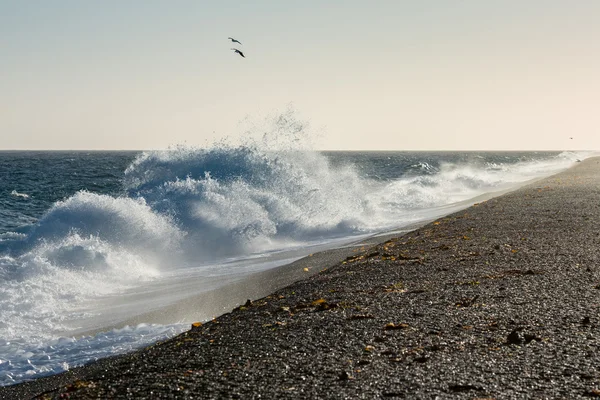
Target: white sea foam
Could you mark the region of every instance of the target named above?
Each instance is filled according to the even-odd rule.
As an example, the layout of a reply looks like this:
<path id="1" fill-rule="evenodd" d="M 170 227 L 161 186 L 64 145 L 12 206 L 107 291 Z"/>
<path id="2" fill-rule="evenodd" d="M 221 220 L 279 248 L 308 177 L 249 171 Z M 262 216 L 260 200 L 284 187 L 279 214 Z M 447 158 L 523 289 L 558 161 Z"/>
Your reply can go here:
<path id="1" fill-rule="evenodd" d="M 25 239 L 27 235 L 23 233 L 14 232 L 10 231 L 11 232 L 0 233 L 0 242 L 5 241 L 9 241 L 20 240 Z"/>
<path id="2" fill-rule="evenodd" d="M 177 243 L 182 234 L 172 223 L 169 216 L 156 213 L 148 206 L 143 198 L 115 198 L 105 195 L 99 195 L 83 191 L 64 201 L 58 202 L 49 210 L 28 235 L 27 242 L 31 244 L 41 241 L 46 242 L 64 238 L 71 234 L 76 233 L 81 236 L 96 236 L 114 245 L 133 249 L 139 254 L 151 253 L 160 254 Z"/>
<path id="3" fill-rule="evenodd" d="M 15 190 L 12 190 L 11 195 L 15 197 L 19 197 L 24 199 L 28 199 L 30 196 L 28 194 L 24 193 L 20 193 Z"/>
<path id="4" fill-rule="evenodd" d="M 38 345 L 33 345 L 25 340 L 19 339 L 11 341 L 0 339 L 0 385 L 7 385 L 66 371 L 73 367 L 87 363 L 101 358 L 124 353 L 148 344 L 171 337 L 182 332 L 189 327 L 189 324 L 158 325 L 154 324 L 140 324 L 134 327 L 128 326 L 123 328 L 110 330 L 94 336 L 87 336 L 76 339 L 71 337 L 59 337 Z"/>

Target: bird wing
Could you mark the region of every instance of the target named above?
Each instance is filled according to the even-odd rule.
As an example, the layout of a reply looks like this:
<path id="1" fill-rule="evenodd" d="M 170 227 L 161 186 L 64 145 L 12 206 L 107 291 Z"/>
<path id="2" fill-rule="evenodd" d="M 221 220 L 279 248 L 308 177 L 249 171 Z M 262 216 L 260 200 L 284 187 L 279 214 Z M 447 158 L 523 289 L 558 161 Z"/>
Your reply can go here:
<path id="1" fill-rule="evenodd" d="M 230 49 L 237 53 L 241 55 L 241 56 L 245 58 L 244 54 L 239 50 L 234 48 L 232 48 Z"/>

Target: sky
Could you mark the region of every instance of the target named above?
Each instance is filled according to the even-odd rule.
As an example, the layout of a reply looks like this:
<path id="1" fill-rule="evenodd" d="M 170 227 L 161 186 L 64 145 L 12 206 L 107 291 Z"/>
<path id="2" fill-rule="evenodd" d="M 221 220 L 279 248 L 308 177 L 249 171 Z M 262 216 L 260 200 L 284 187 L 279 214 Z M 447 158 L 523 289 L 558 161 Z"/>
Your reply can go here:
<path id="1" fill-rule="evenodd" d="M 339 150 L 600 150 L 600 0 L 440 0 L 302 1 L 258 0 L 245 2 L 190 0 L 72 0 L 34 1 L 0 0 L 0 149 L 94 150 L 161 149 L 179 145 L 206 146 L 224 139 L 241 141 L 249 123 L 290 110 L 318 134 L 317 149 Z M 243 51 L 246 59 L 231 51 L 233 46 Z M 227 37 L 232 36 L 243 43 L 235 46 Z"/>

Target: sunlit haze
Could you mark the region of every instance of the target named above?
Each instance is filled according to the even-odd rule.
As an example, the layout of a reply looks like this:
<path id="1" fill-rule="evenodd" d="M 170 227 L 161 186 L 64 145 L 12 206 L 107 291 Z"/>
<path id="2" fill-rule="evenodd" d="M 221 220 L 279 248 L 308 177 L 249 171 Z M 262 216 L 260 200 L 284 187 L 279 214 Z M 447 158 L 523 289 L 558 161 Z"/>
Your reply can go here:
<path id="1" fill-rule="evenodd" d="M 410 1 L 257 1 L 245 2 L 164 0 L 96 1 L 62 0 L 39 2 L 0 0 L 0 149 L 159 149 L 181 144 L 201 146 L 226 138 L 234 142 L 243 136 L 249 120 L 258 120 L 289 109 L 319 135 L 317 149 L 361 150 L 600 150 L 600 23 L 600 2 L 596 0 Z M 232 47 L 243 51 L 245 58 L 233 52 Z M 231 36 L 239 40 L 242 45 L 227 40 Z"/>

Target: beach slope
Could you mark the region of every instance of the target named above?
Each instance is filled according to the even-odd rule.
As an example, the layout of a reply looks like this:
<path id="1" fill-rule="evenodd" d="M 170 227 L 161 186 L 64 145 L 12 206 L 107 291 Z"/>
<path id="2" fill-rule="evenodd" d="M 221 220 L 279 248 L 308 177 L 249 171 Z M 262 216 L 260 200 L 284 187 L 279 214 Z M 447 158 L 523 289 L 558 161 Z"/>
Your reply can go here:
<path id="1" fill-rule="evenodd" d="M 102 360 L 60 375 L 0 389 L 3 398 L 58 398 L 65 394 L 70 398 L 393 398 L 579 398 L 600 397 L 600 229 L 600 158 L 589 158 L 566 171 L 440 219 L 407 234 L 354 254 L 334 265 L 324 264 L 321 272 L 247 304 L 165 342 L 122 356 Z"/>

